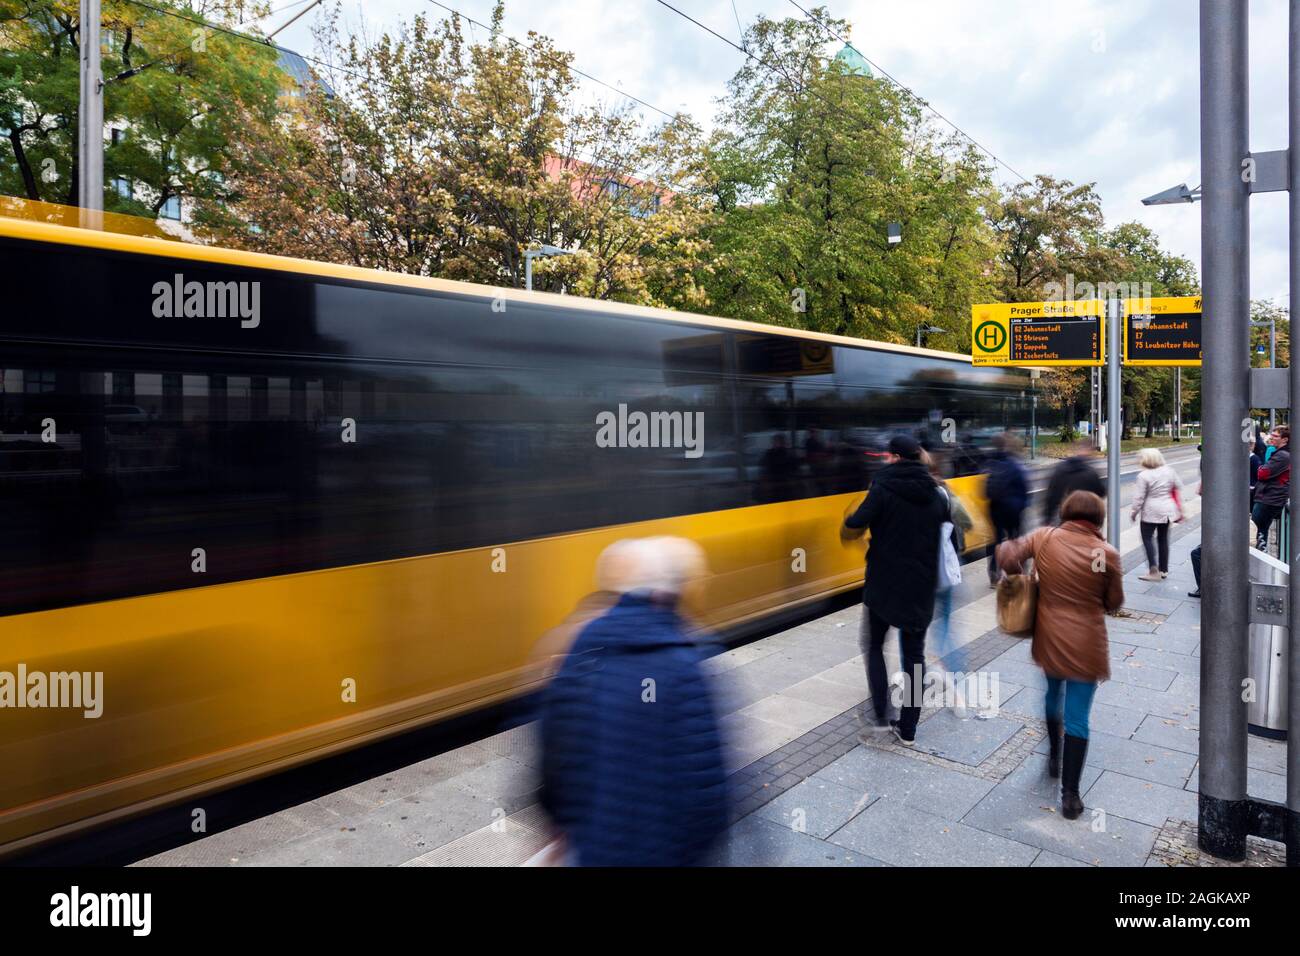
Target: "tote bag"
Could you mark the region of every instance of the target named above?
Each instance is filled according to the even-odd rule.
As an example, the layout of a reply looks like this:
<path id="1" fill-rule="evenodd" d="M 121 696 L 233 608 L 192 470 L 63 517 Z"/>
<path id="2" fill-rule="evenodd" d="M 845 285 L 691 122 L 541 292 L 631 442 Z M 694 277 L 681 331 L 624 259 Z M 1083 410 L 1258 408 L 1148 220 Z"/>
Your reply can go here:
<path id="1" fill-rule="evenodd" d="M 959 585 L 962 580 L 961 563 L 953 543 L 953 531 L 954 525 L 950 522 L 943 522 L 940 529 L 939 551 L 938 588 L 942 590 Z"/>

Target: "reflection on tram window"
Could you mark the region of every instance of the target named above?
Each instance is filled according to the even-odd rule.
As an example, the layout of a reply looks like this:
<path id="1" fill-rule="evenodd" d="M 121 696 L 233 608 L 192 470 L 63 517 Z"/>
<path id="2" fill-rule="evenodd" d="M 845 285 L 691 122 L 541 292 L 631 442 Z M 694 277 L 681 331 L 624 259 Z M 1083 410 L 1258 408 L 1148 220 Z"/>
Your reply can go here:
<path id="1" fill-rule="evenodd" d="M 1025 426 L 1029 407 L 1022 376 L 945 359 L 645 317 L 511 300 L 500 314 L 481 296 L 346 284 L 287 273 L 261 273 L 263 321 L 256 331 L 220 321 L 160 322 L 136 302 L 172 264 L 142 256 L 113 263 L 74 249 L 50 253 L 15 248 L 13 266 L 30 280 L 15 287 L 0 394 L 0 614 L 208 584 L 509 542 L 597 527 L 865 490 L 891 433 L 911 433 L 935 453 L 947 475 L 972 474 L 991 435 Z M 598 417 L 623 410 L 662 417 L 697 415 L 703 430 L 691 452 L 657 441 L 596 442 Z M 62 277 L 83 268 L 109 307 L 104 315 L 87 313 Z M 241 273 L 197 262 L 185 269 L 200 281 L 233 281 Z M 191 551 L 199 546 L 208 554 L 202 577 L 191 571 Z M 70 350 L 38 344 L 50 336 L 86 344 Z"/>

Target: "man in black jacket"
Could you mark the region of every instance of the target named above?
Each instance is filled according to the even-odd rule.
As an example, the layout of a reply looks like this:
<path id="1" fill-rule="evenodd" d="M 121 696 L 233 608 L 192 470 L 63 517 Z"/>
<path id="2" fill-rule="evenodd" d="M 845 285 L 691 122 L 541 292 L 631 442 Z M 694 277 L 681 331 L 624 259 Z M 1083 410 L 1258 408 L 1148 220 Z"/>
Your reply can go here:
<path id="1" fill-rule="evenodd" d="M 1060 506 L 1068 495 L 1077 490 L 1084 490 L 1096 494 L 1104 499 L 1106 495 L 1105 483 L 1090 463 L 1093 457 L 1090 445 L 1086 439 L 1076 443 L 1074 454 L 1060 462 L 1054 469 L 1046 490 L 1043 511 L 1043 524 L 1049 526 L 1058 524 Z"/>
<path id="2" fill-rule="evenodd" d="M 920 713 L 926 631 L 933 616 L 938 575 L 940 528 L 948 518 L 948 504 L 920 459 L 921 449 L 916 440 L 900 434 L 889 441 L 886 466 L 875 475 L 865 501 L 844 521 L 844 537 L 858 537 L 864 530 L 870 533 L 864 588 L 864 624 L 860 636 L 877 729 L 891 728 L 904 744 L 912 746 Z M 884 640 L 891 626 L 899 629 L 904 676 L 903 701 L 898 720 L 889 720 L 888 682 L 883 653 Z"/>

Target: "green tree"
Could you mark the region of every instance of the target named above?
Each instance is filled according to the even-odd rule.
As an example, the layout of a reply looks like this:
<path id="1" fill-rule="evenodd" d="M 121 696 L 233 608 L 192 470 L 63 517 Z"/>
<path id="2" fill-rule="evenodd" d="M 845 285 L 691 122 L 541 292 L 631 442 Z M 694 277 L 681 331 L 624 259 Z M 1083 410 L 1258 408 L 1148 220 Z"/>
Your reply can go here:
<path id="1" fill-rule="evenodd" d="M 236 122 L 243 112 L 270 119 L 285 81 L 272 46 L 238 40 L 199 23 L 224 23 L 265 12 L 265 4 L 221 0 L 193 5 L 170 5 L 184 19 L 121 0 L 105 0 L 102 15 L 105 126 L 121 132 L 105 144 L 105 208 L 154 217 L 172 197 L 204 197 L 218 192 Z M 75 206 L 79 203 L 76 148 L 81 30 L 77 0 L 0 0 L 0 129 L 9 149 L 0 152 L 0 192 Z M 136 187 L 129 197 L 114 184 L 119 179 Z"/>
<path id="2" fill-rule="evenodd" d="M 1111 280 L 1118 270 L 1119 254 L 1104 247 L 1099 240 L 1104 228 L 1101 201 L 1094 184 L 1076 185 L 1069 181 L 1038 174 L 1031 183 L 1020 183 L 1009 191 L 991 214 L 991 225 L 997 237 L 998 292 L 1004 302 L 1035 301 L 1063 295 L 1065 290 L 1087 283 L 1095 289 L 1097 283 Z M 1087 403 L 1088 372 L 1084 369 L 1063 367 L 1045 370 L 1040 383 L 1049 402 L 1061 410 L 1065 424 L 1074 425 L 1079 404 Z"/>
<path id="3" fill-rule="evenodd" d="M 708 282 L 716 310 L 740 318 L 892 341 L 912 342 L 919 325 L 938 325 L 951 333 L 935 343 L 957 348 L 968 342 L 970 305 L 988 294 L 983 268 L 993 253 L 992 235 L 982 211 L 991 191 L 987 172 L 972 152 L 939 137 L 923 122 L 920 103 L 904 90 L 824 57 L 825 33 L 811 20 L 760 18 L 745 31 L 745 46 L 753 55 L 730 80 L 717 133 L 709 145 L 710 187 L 719 214 L 709 234 L 720 263 Z M 849 27 L 818 8 L 813 15 L 843 35 Z M 887 239 L 888 223 L 901 223 L 903 240 L 894 246 Z"/>
<path id="4" fill-rule="evenodd" d="M 419 15 L 376 38 L 344 34 L 337 8 L 317 33 L 321 57 L 338 65 L 329 78 L 338 95 L 304 97 L 293 122 L 246 122 L 237 140 L 230 201 L 205 207 L 200 218 L 212 239 L 249 248 L 390 270 L 498 285 L 523 285 L 525 250 L 539 242 L 580 251 L 579 255 L 536 262 L 535 288 L 695 309 L 706 303 L 697 279 L 707 262 L 707 245 L 698 235 L 708 207 L 700 184 L 699 133 L 683 116 L 647 132 L 625 110 L 576 109 L 570 56 L 537 34 L 518 44 L 498 35 L 505 10 L 499 3 L 493 13 L 491 38 L 469 43 L 457 18 L 436 22 Z"/>
<path id="5" fill-rule="evenodd" d="M 1119 255 L 1119 267 L 1112 281 L 1123 283 L 1130 295 L 1148 294 L 1154 297 L 1195 295 L 1199 293 L 1199 280 L 1194 263 L 1184 257 L 1175 255 L 1163 249 L 1155 232 L 1137 222 L 1127 222 L 1106 232 L 1102 238 L 1103 246 Z M 1121 371 L 1124 419 L 1122 425 L 1122 438 L 1131 438 L 1134 423 L 1145 418 L 1145 437 L 1152 438 L 1159 423 L 1174 419 L 1175 396 L 1180 390 L 1175 381 L 1179 374 L 1175 368 L 1155 367 L 1125 367 Z M 1199 376 L 1188 376 L 1184 369 L 1181 392 L 1185 409 L 1199 382 Z"/>

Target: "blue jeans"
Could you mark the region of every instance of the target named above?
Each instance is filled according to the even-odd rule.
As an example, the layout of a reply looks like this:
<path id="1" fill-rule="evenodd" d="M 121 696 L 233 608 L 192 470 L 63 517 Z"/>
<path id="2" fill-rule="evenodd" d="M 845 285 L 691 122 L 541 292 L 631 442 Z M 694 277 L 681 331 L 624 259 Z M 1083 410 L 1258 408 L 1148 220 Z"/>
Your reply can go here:
<path id="1" fill-rule="evenodd" d="M 936 590 L 936 613 L 933 623 L 935 652 L 943 660 L 944 668 L 950 672 L 957 672 L 963 669 L 964 654 L 961 648 L 957 647 L 951 636 L 950 621 L 952 610 L 952 587 Z"/>
<path id="2" fill-rule="evenodd" d="M 1045 711 L 1048 719 L 1060 719 L 1062 714 L 1062 697 L 1064 697 L 1064 716 L 1065 734 L 1087 740 L 1089 734 L 1089 716 L 1097 683 L 1055 678 L 1045 674 L 1047 685 L 1045 700 Z"/>

